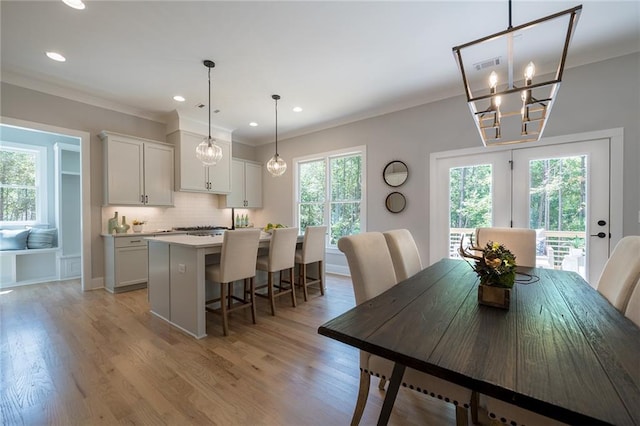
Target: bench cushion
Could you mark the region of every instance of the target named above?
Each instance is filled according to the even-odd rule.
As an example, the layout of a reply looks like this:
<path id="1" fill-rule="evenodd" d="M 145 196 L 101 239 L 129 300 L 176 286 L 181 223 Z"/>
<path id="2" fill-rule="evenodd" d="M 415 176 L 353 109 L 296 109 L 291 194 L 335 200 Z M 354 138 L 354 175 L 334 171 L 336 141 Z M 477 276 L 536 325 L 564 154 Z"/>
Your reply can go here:
<path id="1" fill-rule="evenodd" d="M 5 229 L 6 230 L 0 230 L 0 250 L 23 250 L 27 248 L 27 241 L 29 233 L 28 229 L 9 230 Z"/>
<path id="2" fill-rule="evenodd" d="M 27 247 L 30 249 L 37 249 L 50 248 L 54 247 L 54 242 L 56 235 L 57 230 L 55 228 L 51 229 L 31 228 L 30 232 L 27 239 Z"/>

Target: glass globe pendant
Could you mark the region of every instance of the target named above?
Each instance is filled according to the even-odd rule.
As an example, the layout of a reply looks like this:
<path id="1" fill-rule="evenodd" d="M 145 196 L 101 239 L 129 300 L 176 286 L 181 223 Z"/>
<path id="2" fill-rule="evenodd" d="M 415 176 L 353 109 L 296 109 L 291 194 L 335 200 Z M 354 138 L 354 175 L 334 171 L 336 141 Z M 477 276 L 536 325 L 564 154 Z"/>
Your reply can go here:
<path id="1" fill-rule="evenodd" d="M 270 174 L 275 177 L 281 176 L 286 172 L 287 166 L 286 162 L 279 156 L 278 151 L 278 136 L 277 129 L 278 131 L 277 110 L 277 102 L 280 98 L 280 96 L 275 94 L 271 96 L 275 103 L 275 153 L 273 157 L 271 157 L 267 163 L 267 169 Z"/>
<path id="2" fill-rule="evenodd" d="M 209 93 L 208 112 L 209 113 L 208 120 L 208 137 L 205 137 L 201 143 L 196 148 L 196 157 L 202 162 L 204 166 L 210 166 L 215 164 L 222 159 L 222 150 L 220 146 L 215 143 L 215 139 L 211 138 L 211 83 L 210 76 L 211 68 L 215 67 L 215 62 L 208 60 L 204 60 L 203 63 L 208 69 L 208 89 Z"/>

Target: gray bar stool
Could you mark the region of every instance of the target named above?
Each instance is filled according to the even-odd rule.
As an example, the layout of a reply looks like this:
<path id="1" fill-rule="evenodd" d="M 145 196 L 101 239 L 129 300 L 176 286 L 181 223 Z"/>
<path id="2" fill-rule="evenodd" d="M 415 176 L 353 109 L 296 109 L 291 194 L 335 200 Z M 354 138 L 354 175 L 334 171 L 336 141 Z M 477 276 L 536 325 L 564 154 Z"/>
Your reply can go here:
<path id="1" fill-rule="evenodd" d="M 252 320 L 256 324 L 256 314 L 254 293 L 255 289 L 254 279 L 256 274 L 256 260 L 260 235 L 260 229 L 253 230 L 242 230 L 226 231 L 223 236 L 220 263 L 207 266 L 205 272 L 205 276 L 208 281 L 220 283 L 220 297 L 206 301 L 204 305 L 209 305 L 220 301 L 220 308 L 216 309 L 206 306 L 207 311 L 221 313 L 224 336 L 228 336 L 228 313 L 243 308 L 251 308 Z M 233 292 L 233 283 L 239 280 L 244 280 L 244 293 L 242 298 L 236 297 Z M 245 298 L 247 293 L 251 294 L 249 299 Z M 247 279 L 249 283 L 249 290 L 247 290 Z"/>
<path id="2" fill-rule="evenodd" d="M 267 287 L 268 291 L 267 297 L 270 301 L 272 315 L 275 315 L 275 298 L 290 293 L 293 307 L 296 307 L 296 302 L 295 293 L 293 290 L 293 277 L 294 259 L 298 232 L 298 228 L 278 228 L 272 230 L 268 256 L 258 256 L 256 263 L 256 269 L 267 272 L 268 278 L 267 284 L 256 288 L 259 289 Z M 282 274 L 284 270 L 289 270 L 289 288 L 283 286 Z M 278 284 L 274 284 L 274 274 L 280 271 Z M 254 294 L 265 297 L 259 293 Z"/>
<path id="3" fill-rule="evenodd" d="M 308 300 L 308 292 L 307 287 L 310 285 L 319 284 L 320 293 L 324 296 L 324 280 L 323 265 L 325 253 L 326 241 L 326 226 L 307 226 L 305 232 L 302 248 L 295 251 L 295 263 L 299 265 L 298 284 L 303 288 L 304 302 Z M 307 276 L 307 266 L 313 263 L 318 263 L 318 277 L 316 278 Z"/>

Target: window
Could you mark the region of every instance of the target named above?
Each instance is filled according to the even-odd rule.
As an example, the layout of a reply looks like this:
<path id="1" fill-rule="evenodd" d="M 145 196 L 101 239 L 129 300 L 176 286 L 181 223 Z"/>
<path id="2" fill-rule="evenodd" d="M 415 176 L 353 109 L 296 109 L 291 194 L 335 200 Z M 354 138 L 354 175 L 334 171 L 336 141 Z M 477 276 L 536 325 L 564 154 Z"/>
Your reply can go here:
<path id="1" fill-rule="evenodd" d="M 46 215 L 46 192 L 45 187 L 46 165 L 46 147 L 22 145 L 3 142 L 0 148 L 0 225 L 26 225 L 41 222 Z"/>
<path id="2" fill-rule="evenodd" d="M 294 160 L 296 167 L 296 215 L 298 227 L 302 231 L 308 226 L 328 224 L 329 246 L 336 246 L 338 241 L 342 236 L 359 233 L 365 231 L 365 146 L 354 149 L 323 154 Z"/>

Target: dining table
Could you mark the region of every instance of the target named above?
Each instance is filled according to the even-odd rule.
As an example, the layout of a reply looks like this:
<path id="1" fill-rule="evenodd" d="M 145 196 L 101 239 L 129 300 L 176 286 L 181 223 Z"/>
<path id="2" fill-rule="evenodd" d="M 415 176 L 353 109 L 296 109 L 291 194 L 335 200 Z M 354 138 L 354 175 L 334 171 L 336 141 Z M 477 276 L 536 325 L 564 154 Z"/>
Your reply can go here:
<path id="1" fill-rule="evenodd" d="M 459 259 L 442 259 L 384 292 L 320 326 L 319 334 L 393 361 L 395 366 L 377 424 L 387 424 L 405 368 L 411 368 L 433 375 L 476 392 L 569 424 L 640 425 L 640 329 L 575 272 L 537 268 L 518 268 L 516 283 L 512 289 L 510 309 L 479 305 L 477 295 L 479 280 L 470 263 Z"/>

